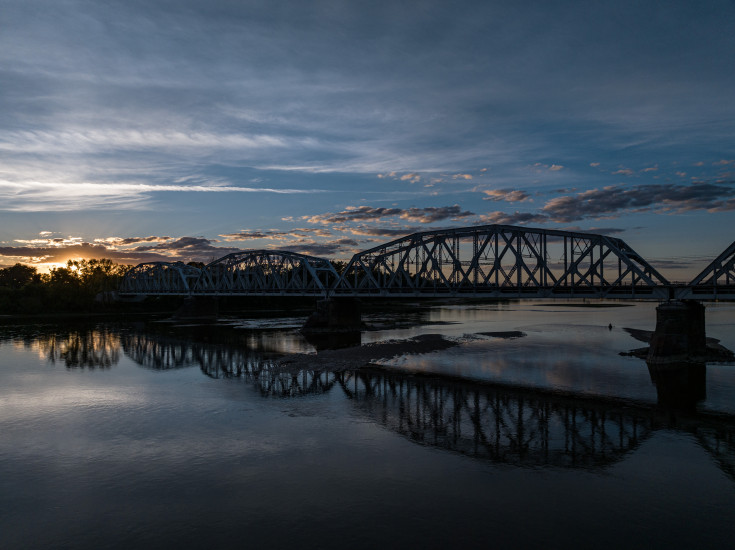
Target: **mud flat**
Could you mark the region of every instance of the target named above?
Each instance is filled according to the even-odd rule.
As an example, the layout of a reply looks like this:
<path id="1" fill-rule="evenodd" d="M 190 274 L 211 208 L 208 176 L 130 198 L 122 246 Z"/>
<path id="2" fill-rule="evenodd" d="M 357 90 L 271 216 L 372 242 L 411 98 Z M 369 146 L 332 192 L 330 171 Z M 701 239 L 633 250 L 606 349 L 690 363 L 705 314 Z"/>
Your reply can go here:
<path id="1" fill-rule="evenodd" d="M 688 358 L 693 361 L 716 362 L 730 362 L 735 361 L 735 354 L 730 350 L 720 344 L 718 339 L 706 337 L 706 347 L 703 355 Z M 644 343 L 650 344 L 654 334 L 654 331 L 629 328 L 622 329 L 628 333 L 635 339 Z M 649 359 L 649 354 L 650 346 L 638 348 L 625 352 L 620 352 L 620 355 L 637 357 L 643 359 Z"/>
<path id="2" fill-rule="evenodd" d="M 495 332 L 479 332 L 475 334 L 477 334 L 494 338 L 509 339 L 521 338 L 526 336 L 526 333 L 519 331 L 499 331 Z"/>
<path id="3" fill-rule="evenodd" d="M 423 354 L 447 349 L 459 345 L 458 341 L 448 339 L 440 334 L 424 334 L 405 340 L 392 340 L 339 349 L 323 350 L 316 354 L 291 354 L 283 357 L 276 361 L 277 365 L 285 371 L 315 370 L 322 371 L 332 371 L 353 370 L 375 362 L 403 355 Z"/>

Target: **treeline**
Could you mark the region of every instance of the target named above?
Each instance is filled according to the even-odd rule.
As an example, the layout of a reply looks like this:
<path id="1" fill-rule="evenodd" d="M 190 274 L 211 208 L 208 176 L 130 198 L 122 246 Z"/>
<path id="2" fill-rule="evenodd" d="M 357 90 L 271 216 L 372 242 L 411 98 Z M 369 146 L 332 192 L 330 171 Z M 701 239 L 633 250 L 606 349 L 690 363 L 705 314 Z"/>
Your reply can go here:
<path id="1" fill-rule="evenodd" d="M 20 264 L 0 269 L 0 313 L 12 313 L 85 312 L 109 309 L 112 305 L 112 291 L 116 290 L 123 276 L 130 266 L 117 264 L 108 259 L 68 260 L 66 267 L 52 269 L 48 274 L 38 273 L 35 267 Z"/>

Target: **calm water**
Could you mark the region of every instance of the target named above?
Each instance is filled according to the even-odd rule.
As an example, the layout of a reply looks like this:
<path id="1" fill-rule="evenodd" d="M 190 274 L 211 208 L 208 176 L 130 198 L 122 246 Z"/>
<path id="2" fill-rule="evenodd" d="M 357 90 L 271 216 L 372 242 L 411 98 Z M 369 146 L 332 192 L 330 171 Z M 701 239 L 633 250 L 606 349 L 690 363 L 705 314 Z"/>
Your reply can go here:
<path id="1" fill-rule="evenodd" d="M 304 372 L 290 376 L 275 369 L 272 360 L 286 353 L 316 351 L 296 330 L 304 318 L 233 319 L 212 327 L 180 327 L 158 322 L 0 325 L 0 548 L 260 547 L 277 548 L 491 548 L 732 548 L 735 520 L 735 365 L 703 365 L 653 383 L 646 362 L 617 354 L 639 346 L 622 328 L 654 329 L 655 304 L 608 308 L 522 303 L 497 306 L 406 308 L 404 315 L 365 315 L 369 323 L 397 322 L 399 327 L 362 333 L 362 343 L 439 332 L 462 343 L 445 351 L 384 361 L 389 370 L 367 369 L 344 373 Z M 735 350 L 735 304 L 720 304 L 707 307 L 708 334 Z M 522 331 L 518 338 L 497 338 L 480 332 Z"/>

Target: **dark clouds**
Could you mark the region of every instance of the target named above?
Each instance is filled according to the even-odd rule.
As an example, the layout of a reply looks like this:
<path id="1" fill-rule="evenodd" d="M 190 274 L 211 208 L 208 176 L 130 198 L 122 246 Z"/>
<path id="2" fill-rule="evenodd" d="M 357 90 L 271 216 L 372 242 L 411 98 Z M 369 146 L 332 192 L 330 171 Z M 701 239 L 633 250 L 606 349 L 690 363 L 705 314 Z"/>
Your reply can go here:
<path id="1" fill-rule="evenodd" d="M 487 196 L 482 199 L 485 200 L 492 201 L 519 202 L 523 202 L 531 199 L 530 195 L 526 192 L 522 190 L 508 189 L 495 189 L 493 190 L 484 190 L 483 193 Z"/>
<path id="2" fill-rule="evenodd" d="M 616 217 L 624 214 L 657 211 L 664 213 L 678 213 L 698 210 L 717 211 L 735 210 L 735 187 L 722 184 L 699 183 L 690 185 L 661 185 L 613 186 L 581 192 L 577 194 L 554 198 L 548 201 L 542 210 L 550 221 L 566 223 L 591 218 L 601 218 Z"/>
<path id="3" fill-rule="evenodd" d="M 348 222 L 363 221 L 378 221 L 389 218 L 399 218 L 410 222 L 427 223 L 432 223 L 449 219 L 458 220 L 474 216 L 473 212 L 464 210 L 458 205 L 439 207 L 426 207 L 422 208 L 412 207 L 404 209 L 365 206 L 351 207 L 337 213 L 329 213 L 312 216 L 307 216 L 303 218 L 310 223 L 329 224 L 342 224 Z"/>

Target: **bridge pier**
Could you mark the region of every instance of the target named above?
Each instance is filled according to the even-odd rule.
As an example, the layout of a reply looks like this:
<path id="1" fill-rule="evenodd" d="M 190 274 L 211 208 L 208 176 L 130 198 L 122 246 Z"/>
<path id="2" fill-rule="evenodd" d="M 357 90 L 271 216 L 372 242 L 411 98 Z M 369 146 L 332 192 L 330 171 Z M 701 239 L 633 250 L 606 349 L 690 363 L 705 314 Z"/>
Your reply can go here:
<path id="1" fill-rule="evenodd" d="M 358 331 L 362 328 L 360 303 L 359 299 L 355 298 L 338 297 L 319 300 L 316 305 L 316 311 L 308 317 L 302 328 L 302 332 L 345 332 Z"/>
<path id="2" fill-rule="evenodd" d="M 688 300 L 672 300 L 661 304 L 657 308 L 657 316 L 656 329 L 651 339 L 647 362 L 654 364 L 671 363 L 701 359 L 707 355 L 707 346 L 705 330 L 705 306 L 699 302 Z"/>

